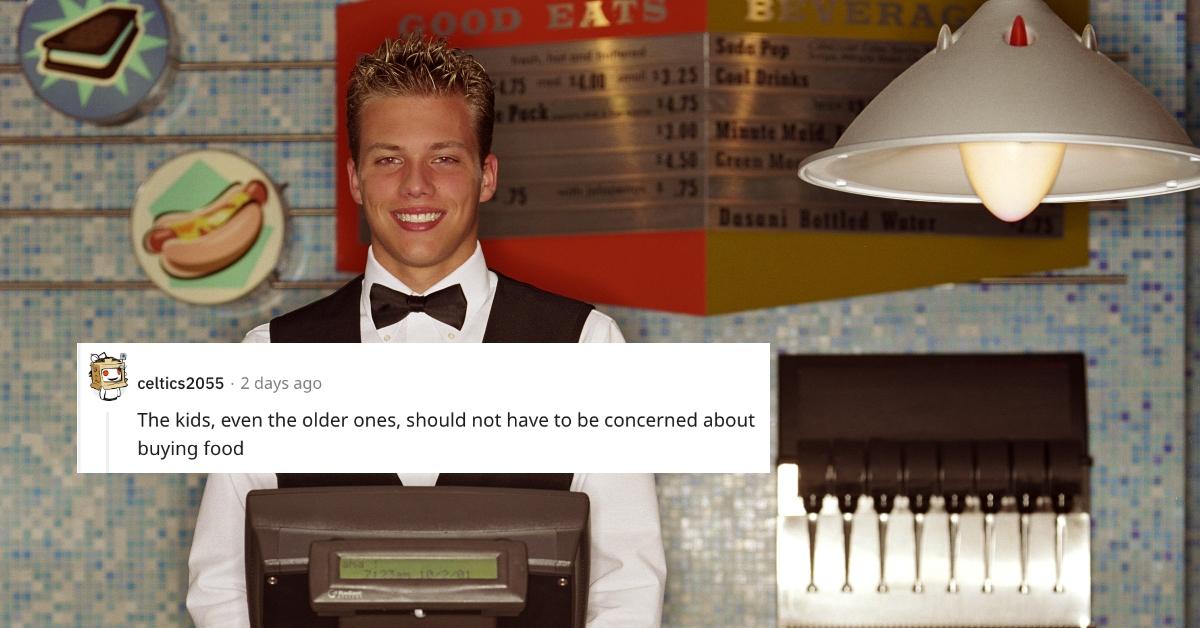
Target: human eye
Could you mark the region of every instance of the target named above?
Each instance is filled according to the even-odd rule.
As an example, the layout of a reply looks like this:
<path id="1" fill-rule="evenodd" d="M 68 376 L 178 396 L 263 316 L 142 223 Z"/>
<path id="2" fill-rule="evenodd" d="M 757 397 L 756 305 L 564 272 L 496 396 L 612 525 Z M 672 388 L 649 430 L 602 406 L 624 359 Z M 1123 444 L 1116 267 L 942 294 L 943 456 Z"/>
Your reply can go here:
<path id="1" fill-rule="evenodd" d="M 457 156 L 453 155 L 440 155 L 435 157 L 433 161 L 436 164 L 447 165 L 458 164 L 461 160 Z"/>
<path id="2" fill-rule="evenodd" d="M 402 159 L 399 157 L 391 155 L 385 155 L 375 158 L 373 163 L 377 166 L 384 167 L 392 167 L 400 165 L 403 163 Z"/>

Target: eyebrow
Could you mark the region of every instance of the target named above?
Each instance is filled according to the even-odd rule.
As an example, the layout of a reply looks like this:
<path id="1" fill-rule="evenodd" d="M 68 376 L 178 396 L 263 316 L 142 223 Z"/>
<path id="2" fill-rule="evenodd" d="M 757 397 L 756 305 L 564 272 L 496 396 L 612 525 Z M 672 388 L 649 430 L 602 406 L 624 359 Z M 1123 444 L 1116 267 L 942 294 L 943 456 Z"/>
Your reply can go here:
<path id="1" fill-rule="evenodd" d="M 450 148 L 456 148 L 465 150 L 469 148 L 465 143 L 456 141 L 450 140 L 432 143 L 428 148 L 432 150 L 440 150 Z M 398 151 L 402 148 L 398 145 L 379 142 L 375 142 L 367 146 L 364 150 L 368 152 L 376 150 L 391 151 Z"/>
<path id="2" fill-rule="evenodd" d="M 367 146 L 364 150 L 368 152 L 376 150 L 391 151 L 396 151 L 400 149 L 398 145 L 376 142 Z"/>

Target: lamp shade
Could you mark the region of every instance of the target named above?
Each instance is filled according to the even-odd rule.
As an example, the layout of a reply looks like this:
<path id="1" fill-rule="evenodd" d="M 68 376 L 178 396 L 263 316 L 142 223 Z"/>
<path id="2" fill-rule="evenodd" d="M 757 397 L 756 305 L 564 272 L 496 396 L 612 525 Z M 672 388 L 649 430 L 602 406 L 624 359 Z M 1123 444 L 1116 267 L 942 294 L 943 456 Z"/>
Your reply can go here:
<path id="1" fill-rule="evenodd" d="M 1091 27 L 1078 35 L 1039 0 L 988 0 L 956 33 L 943 26 L 938 45 L 887 86 L 850 125 L 833 148 L 811 155 L 800 164 L 799 176 L 807 182 L 832 189 L 867 195 L 908 200 L 979 203 L 960 157 L 960 145 L 987 142 L 1054 143 L 1066 145 L 1056 179 L 1043 200 L 1050 202 L 1097 201 L 1171 193 L 1200 186 L 1200 154 L 1178 123 L 1141 84 L 1098 51 Z"/>

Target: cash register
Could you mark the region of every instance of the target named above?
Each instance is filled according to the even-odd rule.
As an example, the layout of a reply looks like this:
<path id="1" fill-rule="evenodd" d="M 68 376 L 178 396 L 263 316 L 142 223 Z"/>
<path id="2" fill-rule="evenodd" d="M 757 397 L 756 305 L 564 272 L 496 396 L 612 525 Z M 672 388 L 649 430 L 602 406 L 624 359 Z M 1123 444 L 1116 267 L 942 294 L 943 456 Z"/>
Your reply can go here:
<path id="1" fill-rule="evenodd" d="M 363 628 L 497 628 L 584 627 L 588 585 L 588 497 L 581 492 L 463 487 L 366 486 L 274 489 L 253 491 L 247 496 L 246 545 L 247 594 L 251 624 L 254 628 L 297 627 Z"/>

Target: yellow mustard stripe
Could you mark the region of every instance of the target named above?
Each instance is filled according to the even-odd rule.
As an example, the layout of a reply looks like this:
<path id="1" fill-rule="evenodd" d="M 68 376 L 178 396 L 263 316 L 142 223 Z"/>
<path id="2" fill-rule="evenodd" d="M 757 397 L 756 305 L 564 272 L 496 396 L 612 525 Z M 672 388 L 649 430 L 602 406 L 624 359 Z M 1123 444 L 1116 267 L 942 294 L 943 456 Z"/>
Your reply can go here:
<path id="1" fill-rule="evenodd" d="M 252 200 L 249 194 L 240 191 L 226 204 L 219 209 L 210 212 L 186 222 L 170 226 L 179 239 L 186 240 L 195 239 L 212 231 L 224 224 L 239 210 Z"/>

